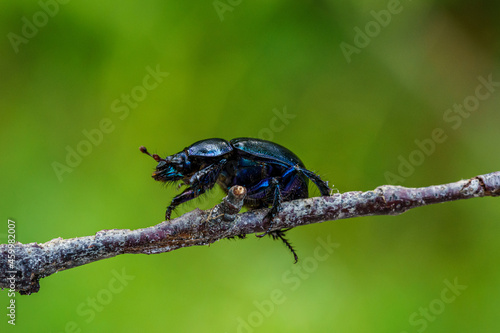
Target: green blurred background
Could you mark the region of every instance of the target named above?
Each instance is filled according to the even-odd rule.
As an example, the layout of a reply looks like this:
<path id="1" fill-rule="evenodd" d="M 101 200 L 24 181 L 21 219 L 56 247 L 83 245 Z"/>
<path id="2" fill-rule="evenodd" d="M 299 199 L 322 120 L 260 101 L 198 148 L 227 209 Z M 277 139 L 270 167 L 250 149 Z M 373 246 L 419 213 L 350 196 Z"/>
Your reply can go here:
<path id="1" fill-rule="evenodd" d="M 63 4 L 49 0 L 35 1 L 3 1 L 0 5 L 0 56 L 1 216 L 0 241 L 6 243 L 8 217 L 17 221 L 17 239 L 23 243 L 91 235 L 102 229 L 137 229 L 159 223 L 171 198 L 177 193 L 174 187 L 164 188 L 149 177 L 156 163 L 138 151 L 140 144 L 161 155 L 176 153 L 189 144 L 204 138 L 250 136 L 271 139 L 295 151 L 309 168 L 319 173 L 340 191 L 368 190 L 389 182 L 406 186 L 422 186 L 444 183 L 500 170 L 499 87 L 481 88 L 479 78 L 499 80 L 499 2 L 441 1 L 302 1 L 132 2 L 73 1 Z M 1 292 L 1 330 L 28 332 L 399 332 L 499 332 L 499 199 L 484 198 L 419 208 L 395 217 L 370 217 L 303 226 L 287 233 L 302 259 L 294 267 L 291 255 L 282 244 L 250 235 L 246 240 L 218 242 L 209 247 L 194 247 L 157 255 L 124 255 L 56 274 L 42 280 L 40 293 L 17 297 L 17 326 L 7 325 L 7 292 Z M 223 194 L 217 189 L 204 200 L 183 205 L 177 215 L 197 207 L 208 208 L 219 202 Z M 447 110 L 466 101 L 474 111 L 462 115 Z M 320 238 L 337 244 L 333 253 L 319 252 Z M 432 146 L 429 142 L 435 129 L 442 129 L 447 139 Z M 83 151 L 85 155 L 66 162 L 68 149 Z M 411 157 L 415 167 L 399 170 L 401 162 Z M 346 55 L 341 46 L 355 45 L 362 46 Z M 427 143 L 427 154 L 420 152 L 415 140 Z M 453 292 L 445 281 L 468 287 Z M 148 74 L 158 69 L 161 73 L 156 83 Z M 94 133 L 94 144 L 89 145 L 85 133 Z M 473 97 L 477 88 L 483 93 L 482 101 Z M 394 181 L 388 178 L 388 172 L 400 176 Z M 368 28 L 367 37 L 358 34 Z"/>

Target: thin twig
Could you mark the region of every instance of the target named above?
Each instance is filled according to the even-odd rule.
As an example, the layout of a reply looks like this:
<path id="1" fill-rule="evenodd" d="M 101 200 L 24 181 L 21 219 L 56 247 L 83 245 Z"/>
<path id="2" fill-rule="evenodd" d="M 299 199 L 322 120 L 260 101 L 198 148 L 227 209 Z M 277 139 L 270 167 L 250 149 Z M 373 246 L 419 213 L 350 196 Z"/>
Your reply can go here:
<path id="1" fill-rule="evenodd" d="M 68 239 L 57 238 L 42 244 L 32 243 L 0 244 L 0 288 L 8 288 L 18 291 L 22 294 L 31 294 L 39 291 L 39 280 L 57 272 L 126 253 L 152 254 L 172 251 L 184 247 L 196 245 L 207 245 L 224 238 L 267 231 L 269 224 L 263 221 L 268 209 L 253 210 L 239 215 L 246 193 L 245 187 L 234 186 L 220 204 L 207 211 L 196 209 L 173 220 L 163 222 L 148 228 L 133 230 L 102 230 L 91 236 Z M 349 192 L 323 197 L 318 197 L 292 201 L 283 203 L 282 209 L 273 222 L 273 230 L 288 228 L 314 223 L 371 215 L 397 215 L 416 207 L 456 200 L 488 196 L 500 196 L 500 171 L 448 184 L 418 188 L 385 185 L 368 192 Z M 9 254 L 15 260 L 9 261 Z"/>

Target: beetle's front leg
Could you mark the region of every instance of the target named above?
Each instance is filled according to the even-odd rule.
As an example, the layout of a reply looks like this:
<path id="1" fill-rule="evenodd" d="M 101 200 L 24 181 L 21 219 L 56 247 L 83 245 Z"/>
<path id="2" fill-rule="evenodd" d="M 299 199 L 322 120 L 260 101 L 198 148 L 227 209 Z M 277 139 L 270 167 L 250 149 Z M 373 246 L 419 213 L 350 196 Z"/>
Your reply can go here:
<path id="1" fill-rule="evenodd" d="M 174 197 L 171 202 L 167 209 L 165 215 L 165 219 L 170 221 L 170 217 L 173 210 L 179 205 L 183 203 L 193 199 L 204 192 L 203 188 L 198 190 L 192 187 L 188 187 L 190 188 L 185 189 L 182 193 Z"/>
<path id="2" fill-rule="evenodd" d="M 183 203 L 191 200 L 199 196 L 208 190 L 214 187 L 214 186 L 222 168 L 227 161 L 224 159 L 215 164 L 212 164 L 201 170 L 197 172 L 189 179 L 189 185 L 191 186 L 184 190 L 183 192 L 172 199 L 171 203 L 167 209 L 165 216 L 166 220 L 169 220 L 172 212 L 177 206 Z"/>
<path id="3" fill-rule="evenodd" d="M 227 161 L 226 159 L 223 159 L 217 163 L 212 164 L 197 172 L 193 174 L 189 180 L 189 184 L 195 187 L 202 187 L 207 190 L 212 188 L 215 185 L 218 178 L 223 167 Z"/>

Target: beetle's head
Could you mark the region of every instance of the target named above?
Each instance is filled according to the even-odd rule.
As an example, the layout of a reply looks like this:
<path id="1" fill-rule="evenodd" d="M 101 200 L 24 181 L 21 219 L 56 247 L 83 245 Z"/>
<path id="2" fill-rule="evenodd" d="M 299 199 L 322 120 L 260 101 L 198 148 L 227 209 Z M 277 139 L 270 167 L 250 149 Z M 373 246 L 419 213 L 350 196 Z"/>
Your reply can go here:
<path id="1" fill-rule="evenodd" d="M 144 146 L 139 147 L 142 152 L 152 157 L 156 161 L 158 162 L 155 172 L 153 172 L 152 176 L 155 180 L 165 182 L 174 182 L 185 178 L 186 158 L 186 154 L 183 152 L 162 158 L 156 154 L 150 154 Z"/>

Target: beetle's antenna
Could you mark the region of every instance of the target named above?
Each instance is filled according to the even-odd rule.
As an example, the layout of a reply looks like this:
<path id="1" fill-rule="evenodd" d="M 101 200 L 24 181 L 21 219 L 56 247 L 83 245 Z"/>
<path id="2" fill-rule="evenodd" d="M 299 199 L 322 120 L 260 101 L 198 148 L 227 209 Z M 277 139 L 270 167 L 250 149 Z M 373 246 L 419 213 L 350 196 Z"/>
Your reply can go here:
<path id="1" fill-rule="evenodd" d="M 158 162 L 161 160 L 163 160 L 159 155 L 155 154 L 151 154 L 147 151 L 146 147 L 142 146 L 141 145 L 140 150 L 141 152 L 146 154 L 150 156 Z"/>
<path id="2" fill-rule="evenodd" d="M 294 257 L 295 261 L 294 263 L 297 263 L 298 261 L 298 257 L 293 247 L 289 241 L 284 237 L 285 235 L 285 231 L 290 230 L 288 229 L 284 230 L 280 230 L 274 231 L 269 234 L 274 240 L 278 239 L 278 238 L 282 240 L 287 247 L 292 253 Z"/>

